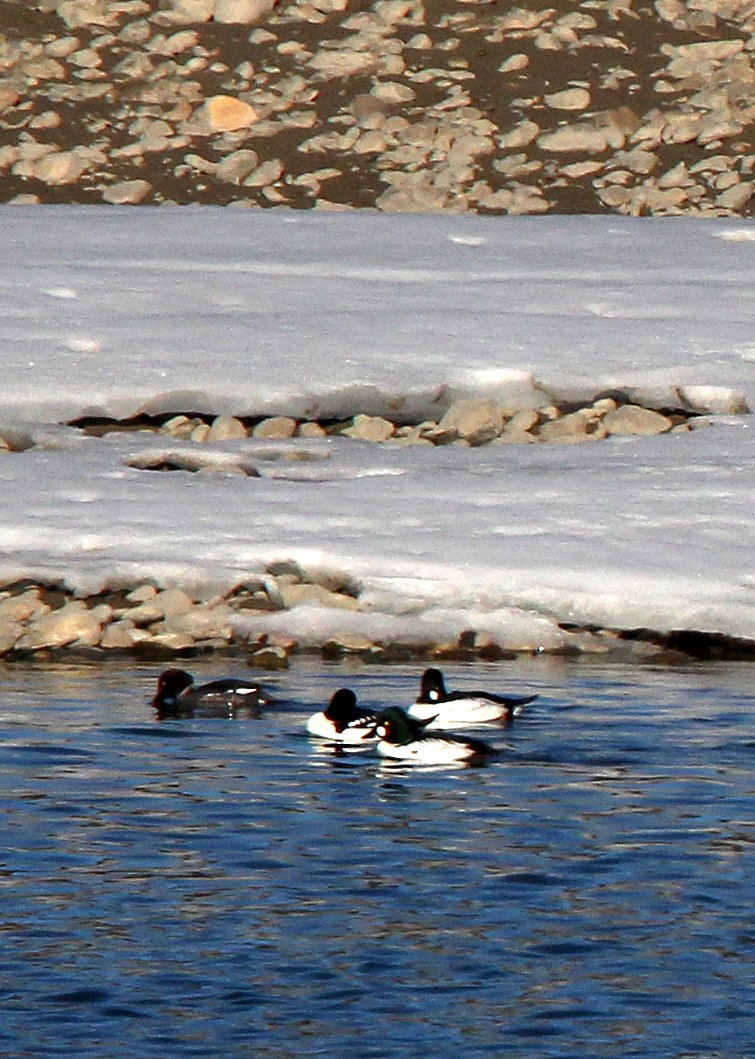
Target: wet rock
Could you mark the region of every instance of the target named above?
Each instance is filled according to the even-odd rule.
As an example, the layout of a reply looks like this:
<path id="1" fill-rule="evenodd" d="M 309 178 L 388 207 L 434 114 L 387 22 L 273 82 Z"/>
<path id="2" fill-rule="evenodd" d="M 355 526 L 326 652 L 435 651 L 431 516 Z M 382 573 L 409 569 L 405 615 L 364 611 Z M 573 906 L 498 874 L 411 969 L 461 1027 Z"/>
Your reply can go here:
<path id="1" fill-rule="evenodd" d="M 75 183 L 88 168 L 86 162 L 77 154 L 72 151 L 50 152 L 34 163 L 32 169 L 32 175 L 37 179 L 47 184 L 56 186 Z"/>
<path id="2" fill-rule="evenodd" d="M 247 659 L 247 663 L 250 667 L 268 670 L 282 670 L 288 668 L 290 664 L 289 656 L 285 649 L 279 646 L 267 644 L 252 650 Z"/>

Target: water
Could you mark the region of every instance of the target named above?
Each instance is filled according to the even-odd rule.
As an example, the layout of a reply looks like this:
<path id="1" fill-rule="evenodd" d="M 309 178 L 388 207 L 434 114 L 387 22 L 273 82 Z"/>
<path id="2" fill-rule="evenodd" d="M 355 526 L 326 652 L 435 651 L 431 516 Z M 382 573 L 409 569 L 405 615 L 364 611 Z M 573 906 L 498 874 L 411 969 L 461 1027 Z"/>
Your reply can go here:
<path id="1" fill-rule="evenodd" d="M 352 685 L 365 703 L 411 702 L 420 669 L 299 666 L 275 680 L 291 701 L 257 720 L 196 719 L 158 723 L 147 704 L 156 667 L 4 667 L 0 705 L 2 817 L 0 856 L 0 1055 L 21 1059 L 65 1052 L 98 1059 L 322 1056 L 351 1059 L 492 1057 L 754 1057 L 755 1053 L 752 959 L 755 903 L 753 665 L 698 665 L 676 671 L 544 661 L 521 665 L 445 667 L 449 684 L 541 691 L 512 729 L 485 735 L 505 750 L 501 759 L 478 769 L 414 770 L 381 764 L 369 753 L 334 754 L 300 733 L 306 716 L 341 685 Z M 198 677 L 248 673 L 243 666 L 215 661 L 194 666 Z"/>

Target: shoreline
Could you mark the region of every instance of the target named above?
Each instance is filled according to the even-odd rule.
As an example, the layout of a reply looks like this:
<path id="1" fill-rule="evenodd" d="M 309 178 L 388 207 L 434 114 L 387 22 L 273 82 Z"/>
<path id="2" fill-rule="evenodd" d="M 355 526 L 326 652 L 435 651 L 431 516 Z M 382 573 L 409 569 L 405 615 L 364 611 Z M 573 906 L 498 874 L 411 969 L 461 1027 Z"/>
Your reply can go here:
<path id="1" fill-rule="evenodd" d="M 551 621 L 560 635 L 548 644 L 503 641 L 481 630 L 465 628 L 452 635 L 433 639 L 423 635 L 369 637 L 358 631 L 329 635 L 326 624 L 318 635 L 318 618 L 333 610 L 360 613 L 357 586 L 348 582 L 303 581 L 294 564 L 278 564 L 274 572 L 251 578 L 209 599 L 176 586 L 163 589 L 149 581 L 84 597 L 64 588 L 59 581 L 24 580 L 0 587 L 0 659 L 6 663 L 20 661 L 102 660 L 121 656 L 140 661 L 166 662 L 210 656 L 244 658 L 249 667 L 270 671 L 285 670 L 299 657 L 319 657 L 325 662 L 352 659 L 374 664 L 404 664 L 410 662 L 495 662 L 543 655 L 586 661 L 614 661 L 668 665 L 700 661 L 755 661 L 755 640 L 696 630 L 613 629 Z M 309 634 L 287 635 L 265 628 L 265 615 L 297 614 L 300 626 L 304 607 L 312 617 Z"/>

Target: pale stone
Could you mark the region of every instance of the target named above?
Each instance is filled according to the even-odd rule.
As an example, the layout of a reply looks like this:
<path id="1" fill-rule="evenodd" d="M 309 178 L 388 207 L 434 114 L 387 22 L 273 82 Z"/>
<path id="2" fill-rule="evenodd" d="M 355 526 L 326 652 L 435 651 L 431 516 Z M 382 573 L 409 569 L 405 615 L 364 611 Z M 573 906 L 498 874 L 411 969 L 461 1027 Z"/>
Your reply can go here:
<path id="1" fill-rule="evenodd" d="M 182 633 L 190 635 L 195 640 L 215 639 L 230 640 L 232 633 L 230 623 L 231 610 L 226 606 L 209 607 L 197 606 L 184 613 L 168 614 L 159 627 L 155 627 L 152 631 L 158 634 L 167 633 Z"/>
<path id="2" fill-rule="evenodd" d="M 303 422 L 298 429 L 298 436 L 307 438 L 321 437 L 326 436 L 326 431 L 318 422 Z"/>
<path id="3" fill-rule="evenodd" d="M 252 436 L 256 438 L 288 438 L 293 437 L 297 429 L 297 421 L 291 417 L 277 416 L 263 420 L 252 429 Z M 303 434 L 300 430 L 300 436 L 317 436 L 313 433 Z M 316 424 L 302 424 L 302 426 L 316 426 Z M 323 435 L 323 429 L 319 428 Z"/>
<path id="4" fill-rule="evenodd" d="M 232 153 L 221 160 L 216 167 L 215 176 L 222 181 L 238 185 L 259 165 L 259 155 L 253 150 L 243 149 Z"/>
<path id="5" fill-rule="evenodd" d="M 503 150 L 516 149 L 527 146 L 534 141 L 541 131 L 540 126 L 531 121 L 523 121 L 508 133 L 503 134 L 498 137 L 498 144 Z"/>
<path id="6" fill-rule="evenodd" d="M 571 413 L 545 423 L 540 427 L 537 437 L 544 442 L 577 443 L 598 439 L 606 434 L 604 429 L 593 429 L 595 418 L 582 409 L 576 412 Z"/>
<path id="7" fill-rule="evenodd" d="M 377 64 L 377 57 L 369 52 L 360 52 L 349 50 L 342 50 L 332 51 L 322 50 L 314 55 L 309 61 L 308 65 L 327 78 L 349 77 L 359 74 L 364 74 L 374 69 Z"/>
<path id="8" fill-rule="evenodd" d="M 285 649 L 279 646 L 273 645 L 265 645 L 252 651 L 247 660 L 247 664 L 251 667 L 269 670 L 279 670 L 289 668 L 289 658 Z"/>
<path id="9" fill-rule="evenodd" d="M 569 88 L 553 93 L 544 95 L 544 101 L 549 107 L 562 110 L 583 110 L 590 106 L 591 98 L 590 93 L 586 89 L 578 87 Z"/>
<path id="10" fill-rule="evenodd" d="M 360 605 L 353 596 L 331 591 L 318 584 L 305 584 L 299 583 L 289 584 L 279 582 L 279 587 L 285 609 L 305 605 L 339 609 L 360 610 Z"/>
<path id="11" fill-rule="evenodd" d="M 246 438 L 248 436 L 246 428 L 242 422 L 234 417 L 229 415 L 221 415 L 214 419 L 205 438 L 206 442 L 218 442 L 242 438 Z"/>
<path id="12" fill-rule="evenodd" d="M 82 646 L 95 646 L 100 640 L 102 629 L 99 621 L 88 611 L 83 603 L 75 600 L 33 622 L 26 633 L 19 641 L 17 646 L 33 650 L 62 647 L 71 644 Z"/>
<path id="13" fill-rule="evenodd" d="M 207 441 L 210 433 L 210 425 L 204 422 L 199 422 L 191 431 L 189 434 L 189 440 L 195 443 L 201 444 Z"/>
<path id="14" fill-rule="evenodd" d="M 270 159 L 257 166 L 243 181 L 243 186 L 256 187 L 264 187 L 277 181 L 283 175 L 284 169 L 283 163 L 278 159 Z"/>
<path id="15" fill-rule="evenodd" d="M 514 53 L 501 63 L 498 68 L 498 72 L 503 73 L 512 73 L 526 68 L 530 63 L 529 57 L 524 53 Z"/>
<path id="16" fill-rule="evenodd" d="M 152 190 L 152 186 L 148 181 L 141 179 L 118 182 L 103 191 L 102 197 L 105 202 L 116 205 L 134 205 L 143 201 Z"/>
<path id="17" fill-rule="evenodd" d="M 599 154 L 606 150 L 609 144 L 607 129 L 584 123 L 557 129 L 553 132 L 543 134 L 538 137 L 537 144 L 542 150 L 559 153 L 576 152 L 585 152 L 589 154 Z"/>
<path id="18" fill-rule="evenodd" d="M 176 24 L 186 24 L 206 22 L 212 18 L 214 12 L 216 0 L 161 0 L 160 5 L 161 12 L 165 12 L 163 17 Z"/>
<path id="19" fill-rule="evenodd" d="M 24 633 L 24 626 L 17 622 L 2 620 L 0 623 L 0 655 L 6 654 L 13 649 L 21 637 Z"/>
<path id="20" fill-rule="evenodd" d="M 215 0 L 214 22 L 228 24 L 252 24 L 261 20 L 273 10 L 276 0 Z"/>
<path id="21" fill-rule="evenodd" d="M 8 597 L 0 601 L 0 621 L 23 622 L 33 616 L 40 617 L 51 612 L 50 606 L 41 600 L 36 589 L 31 589 L 19 595 Z"/>
<path id="22" fill-rule="evenodd" d="M 534 441 L 534 437 L 531 432 L 539 422 L 539 414 L 533 409 L 524 409 L 515 413 L 505 424 L 502 432 L 495 441 L 505 444 L 516 443 L 528 443 Z"/>
<path id="23" fill-rule="evenodd" d="M 748 203 L 753 194 L 753 183 L 749 182 L 743 182 L 735 185 L 724 191 L 716 197 L 715 201 L 718 206 L 736 211 L 743 209 Z"/>
<path id="24" fill-rule="evenodd" d="M 354 416 L 351 426 L 344 430 L 343 434 L 353 438 L 376 442 L 385 441 L 394 434 L 395 424 L 381 417 L 364 415 Z"/>
<path id="25" fill-rule="evenodd" d="M 133 622 L 126 619 L 109 624 L 104 630 L 99 645 L 104 649 L 116 649 L 128 650 L 137 643 L 150 639 L 150 634 L 145 630 L 134 626 Z"/>
<path id="26" fill-rule="evenodd" d="M 454 433 L 472 445 L 480 445 L 490 441 L 501 433 L 504 423 L 503 416 L 500 407 L 493 401 L 487 398 L 467 398 L 455 402 L 441 419 L 439 425 L 439 430 Z"/>
<path id="27" fill-rule="evenodd" d="M 191 635 L 183 632 L 168 632 L 155 635 L 151 635 L 140 642 L 164 648 L 176 652 L 188 649 L 194 646 L 194 640 Z"/>
<path id="28" fill-rule="evenodd" d="M 80 156 L 71 151 L 51 152 L 38 159 L 33 166 L 33 176 L 48 185 L 57 186 L 75 183 L 87 169 L 87 164 Z"/>
<path id="29" fill-rule="evenodd" d="M 603 420 L 603 425 L 608 433 L 616 435 L 653 435 L 667 432 L 674 424 L 669 418 L 653 410 L 633 405 L 623 405 L 607 414 Z"/>
<path id="30" fill-rule="evenodd" d="M 126 597 L 127 600 L 136 604 L 142 603 L 155 597 L 158 593 L 158 589 L 152 584 L 147 583 L 138 586 L 129 592 Z"/>
<path id="31" fill-rule="evenodd" d="M 323 645 L 323 653 L 328 654 L 351 653 L 359 653 L 368 652 L 373 649 L 374 645 L 372 641 L 367 637 L 357 633 L 345 633 L 331 639 Z"/>
<path id="32" fill-rule="evenodd" d="M 211 97 L 204 102 L 194 114 L 194 119 L 202 130 L 207 133 L 226 132 L 252 126 L 258 119 L 258 112 L 248 103 L 235 97 L 220 94 Z"/>
<path id="33" fill-rule="evenodd" d="M 409 86 L 394 82 L 383 82 L 375 85 L 371 90 L 370 94 L 382 103 L 393 104 L 405 103 L 416 99 L 416 93 Z"/>

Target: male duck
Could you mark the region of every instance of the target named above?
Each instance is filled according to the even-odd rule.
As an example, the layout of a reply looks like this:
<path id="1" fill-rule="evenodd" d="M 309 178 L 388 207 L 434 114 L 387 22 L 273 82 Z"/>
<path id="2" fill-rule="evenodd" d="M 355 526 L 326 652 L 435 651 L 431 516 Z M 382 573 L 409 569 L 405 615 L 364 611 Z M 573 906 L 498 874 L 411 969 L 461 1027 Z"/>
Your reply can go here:
<path id="1" fill-rule="evenodd" d="M 215 680 L 199 686 L 195 685 L 192 675 L 184 670 L 172 668 L 166 670 L 158 677 L 156 694 L 152 701 L 153 706 L 161 717 L 189 716 L 195 713 L 233 713 L 241 709 L 257 712 L 271 702 L 270 697 L 257 683 L 241 679 L 229 678 Z"/>
<path id="2" fill-rule="evenodd" d="M 450 733 L 434 734 L 425 731 L 430 721 L 415 719 L 398 707 L 389 707 L 378 716 L 374 730 L 378 738 L 377 751 L 381 756 L 394 760 L 424 765 L 467 764 L 478 764 L 498 751 L 483 740 L 468 738 Z"/>
<path id="3" fill-rule="evenodd" d="M 351 689 L 341 688 L 334 693 L 326 709 L 311 715 L 306 724 L 307 732 L 321 738 L 344 743 L 356 744 L 375 737 L 376 712 L 358 706 L 355 693 Z"/>
<path id="4" fill-rule="evenodd" d="M 419 698 L 408 710 L 409 716 L 428 722 L 428 726 L 436 729 L 451 726 L 467 726 L 498 721 L 509 722 L 520 710 L 523 705 L 536 699 L 538 695 L 520 696 L 503 696 L 481 691 L 447 691 L 443 675 L 439 669 L 431 668 L 422 673 Z"/>

